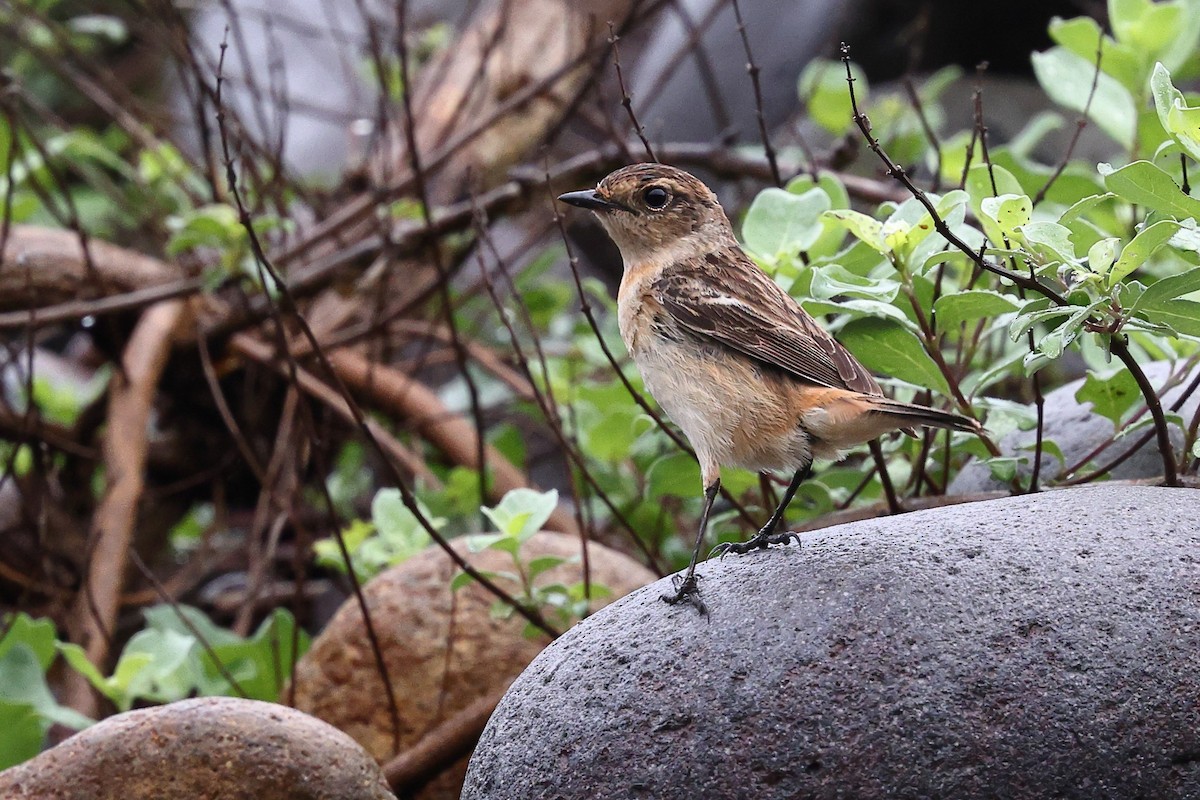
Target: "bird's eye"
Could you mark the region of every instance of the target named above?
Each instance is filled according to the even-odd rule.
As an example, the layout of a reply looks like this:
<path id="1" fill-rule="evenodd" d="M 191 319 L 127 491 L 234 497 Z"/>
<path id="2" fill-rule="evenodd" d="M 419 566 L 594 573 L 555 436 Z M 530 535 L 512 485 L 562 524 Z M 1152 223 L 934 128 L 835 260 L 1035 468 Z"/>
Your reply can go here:
<path id="1" fill-rule="evenodd" d="M 644 191 L 643 198 L 648 208 L 652 210 L 660 210 L 665 207 L 669 199 L 669 194 L 667 190 L 659 186 L 651 186 Z"/>

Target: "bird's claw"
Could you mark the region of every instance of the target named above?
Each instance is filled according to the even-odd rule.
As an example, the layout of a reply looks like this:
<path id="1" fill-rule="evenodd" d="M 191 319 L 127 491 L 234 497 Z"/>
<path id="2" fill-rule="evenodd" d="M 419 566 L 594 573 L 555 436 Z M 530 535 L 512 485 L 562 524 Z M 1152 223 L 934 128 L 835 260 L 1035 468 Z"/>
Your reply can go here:
<path id="1" fill-rule="evenodd" d="M 741 555 L 756 549 L 765 549 L 771 545 L 784 545 L 794 542 L 800 544 L 800 537 L 796 532 L 786 531 L 778 533 L 766 533 L 760 530 L 756 535 L 744 542 L 727 542 L 719 544 L 710 552 L 709 557 L 717 555 L 722 559 L 727 553 L 731 552 Z"/>
<path id="2" fill-rule="evenodd" d="M 661 599 L 668 604 L 674 605 L 684 601 L 693 606 L 702 616 L 707 617 L 708 611 L 700 596 L 697 579 L 694 574 L 683 577 L 676 575 L 673 579 L 673 585 L 676 591 L 673 595 L 661 595 Z"/>

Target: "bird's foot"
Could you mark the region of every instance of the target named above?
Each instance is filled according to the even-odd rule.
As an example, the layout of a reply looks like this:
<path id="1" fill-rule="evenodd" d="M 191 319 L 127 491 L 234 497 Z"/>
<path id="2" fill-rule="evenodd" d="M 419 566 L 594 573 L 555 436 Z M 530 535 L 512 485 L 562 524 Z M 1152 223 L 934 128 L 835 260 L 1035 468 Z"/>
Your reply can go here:
<path id="1" fill-rule="evenodd" d="M 772 545 L 785 545 L 791 542 L 800 543 L 800 538 L 797 533 L 789 531 L 770 533 L 760 530 L 756 535 L 744 542 L 729 542 L 718 544 L 710 553 L 710 557 L 715 554 L 723 558 L 727 553 L 731 552 L 741 555 L 756 549 L 765 549 Z"/>
<path id="2" fill-rule="evenodd" d="M 665 602 L 672 605 L 685 602 L 694 607 L 704 617 L 708 617 L 708 611 L 700 596 L 697 579 L 694 574 L 688 574 L 685 578 L 677 575 L 673 578 L 673 585 L 676 591 L 673 595 L 661 594 L 661 599 Z"/>

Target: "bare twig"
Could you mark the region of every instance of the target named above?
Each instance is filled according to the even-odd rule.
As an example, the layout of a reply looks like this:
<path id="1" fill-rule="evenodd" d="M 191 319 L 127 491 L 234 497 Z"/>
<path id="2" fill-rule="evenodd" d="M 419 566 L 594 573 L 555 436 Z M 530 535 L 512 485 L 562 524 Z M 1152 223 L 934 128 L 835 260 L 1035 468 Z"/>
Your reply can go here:
<path id="1" fill-rule="evenodd" d="M 731 0 L 739 33 L 747 60 L 746 70 L 751 80 L 754 94 L 756 117 L 760 136 L 774 182 L 778 186 L 783 186 L 784 182 L 778 165 L 777 158 L 768 133 L 763 110 L 763 102 L 760 81 L 760 69 L 754 60 L 745 25 L 738 0 Z M 810 171 L 815 169 L 814 165 L 810 165 Z"/>
<path id="2" fill-rule="evenodd" d="M 626 87 L 620 61 L 617 43 L 619 39 L 614 30 L 611 20 L 608 24 L 610 36 L 608 41 L 611 45 L 616 75 L 621 96 L 621 104 L 625 109 L 636 134 L 642 143 L 650 161 L 654 162 L 658 161 L 646 136 L 644 127 L 639 123 L 632 107 L 632 99 Z"/>
<path id="3" fill-rule="evenodd" d="M 1053 173 L 1039 190 L 1032 201 L 1035 208 L 1043 200 L 1050 189 L 1059 178 L 1068 164 L 1081 135 L 1088 123 L 1088 117 L 1097 89 L 1101 71 L 1104 35 L 1101 29 L 1097 46 L 1093 79 L 1085 105 L 1080 117 L 1076 120 L 1076 127 L 1067 148 Z"/>

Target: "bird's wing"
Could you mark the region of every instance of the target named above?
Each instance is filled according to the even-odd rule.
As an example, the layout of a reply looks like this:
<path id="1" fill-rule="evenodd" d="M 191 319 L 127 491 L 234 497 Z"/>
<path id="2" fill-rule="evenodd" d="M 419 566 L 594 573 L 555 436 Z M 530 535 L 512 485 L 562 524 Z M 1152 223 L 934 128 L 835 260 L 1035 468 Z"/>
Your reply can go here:
<path id="1" fill-rule="evenodd" d="M 736 247 L 729 248 L 673 264 L 652 284 L 652 290 L 667 312 L 683 327 L 694 334 L 714 340 L 745 355 L 778 368 L 806 383 L 880 396 L 881 389 L 869 371 Z"/>

